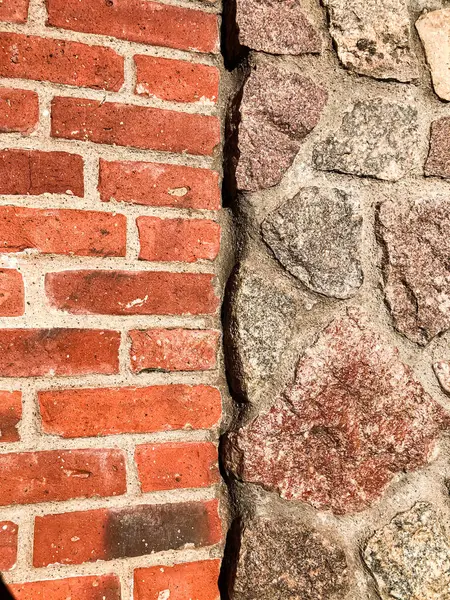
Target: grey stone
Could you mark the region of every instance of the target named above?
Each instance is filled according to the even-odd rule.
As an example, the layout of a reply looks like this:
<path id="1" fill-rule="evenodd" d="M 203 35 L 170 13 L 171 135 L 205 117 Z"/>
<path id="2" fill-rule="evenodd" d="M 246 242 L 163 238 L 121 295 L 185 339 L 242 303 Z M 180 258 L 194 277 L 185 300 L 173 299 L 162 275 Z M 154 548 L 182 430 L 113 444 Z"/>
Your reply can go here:
<path id="1" fill-rule="evenodd" d="M 440 517 L 431 505 L 422 502 L 416 504 L 412 509 L 395 517 L 388 525 L 378 532 L 369 540 L 364 553 L 364 559 L 376 580 L 383 600 L 450 600 L 450 547 L 449 540 L 440 522 Z"/>
<path id="2" fill-rule="evenodd" d="M 381 79 L 395 79 L 399 81 L 406 82 L 418 77 L 417 59 L 411 49 L 411 36 L 407 2 L 403 0 L 323 0 L 329 11 L 330 32 L 336 43 L 339 57 L 344 66 L 355 72 Z"/>
<path id="3" fill-rule="evenodd" d="M 328 171 L 335 171 L 362 176 L 368 176 L 384 180 L 396 181 L 403 177 L 412 167 L 418 141 L 417 132 L 417 111 L 413 106 L 386 101 L 381 98 L 357 102 L 349 113 L 345 113 L 341 126 L 338 131 L 316 146 L 314 152 L 314 161 L 317 168 Z"/>
<path id="4" fill-rule="evenodd" d="M 269 274 L 264 272 L 253 264 L 240 265 L 233 276 L 230 286 L 228 306 L 231 307 L 225 332 L 225 337 L 228 349 L 228 369 L 235 393 L 244 394 L 250 402 L 256 392 L 275 372 L 287 343 L 293 334 L 293 323 L 296 312 L 296 304 L 294 298 Z"/>
<path id="5" fill-rule="evenodd" d="M 384 202 L 380 207 L 377 223 L 378 239 L 382 242 L 384 249 L 384 261 L 383 268 L 386 299 L 390 308 L 396 328 L 411 340 L 420 344 L 426 344 L 434 337 L 450 328 L 450 202 L 448 198 L 435 195 L 416 198 L 397 198 Z"/>
<path id="6" fill-rule="evenodd" d="M 264 62 L 257 65 L 250 75 L 244 86 L 243 96 L 240 108 L 241 120 L 239 127 L 238 142 L 239 156 L 236 171 L 236 181 L 238 189 L 252 191 L 273 186 L 279 183 L 284 173 L 290 166 L 304 138 L 317 124 L 327 99 L 327 93 L 309 78 L 287 71 L 269 63 Z"/>
<path id="7" fill-rule="evenodd" d="M 239 43 L 252 49 L 275 54 L 291 54 L 296 55 L 306 53 L 320 53 L 322 45 L 321 37 L 317 30 L 308 19 L 299 0 L 236 0 L 236 20 L 239 31 Z"/>
<path id="8" fill-rule="evenodd" d="M 312 187 L 303 189 L 292 199 L 287 201 L 264 221 L 262 225 L 263 238 L 283 266 L 310 289 L 324 295 L 344 299 L 354 295 L 364 281 L 360 261 L 360 251 L 362 219 L 357 200 L 341 190 L 335 189 L 328 190 Z"/>
<path id="9" fill-rule="evenodd" d="M 446 361 L 440 361 L 433 364 L 433 368 L 437 378 L 442 388 L 446 393 L 450 394 L 450 361 L 448 360 Z"/>
<path id="10" fill-rule="evenodd" d="M 342 600 L 348 589 L 348 571 L 344 551 L 330 539 L 293 519 L 277 517 L 256 517 L 244 525 L 241 535 L 241 542 L 237 559 L 236 577 L 230 595 L 231 600 Z"/>

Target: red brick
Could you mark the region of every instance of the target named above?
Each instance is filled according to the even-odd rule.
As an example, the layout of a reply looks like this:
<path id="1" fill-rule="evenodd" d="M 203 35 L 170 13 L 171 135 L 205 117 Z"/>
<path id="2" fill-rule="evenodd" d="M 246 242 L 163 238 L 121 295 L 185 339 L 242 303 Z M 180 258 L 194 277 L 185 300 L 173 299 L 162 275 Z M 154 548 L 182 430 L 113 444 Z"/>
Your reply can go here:
<path id="1" fill-rule="evenodd" d="M 143 0 L 126 0 L 107 2 L 103 0 L 90 0 L 84 3 L 77 0 L 47 0 L 48 23 L 52 26 L 84 32 L 112 36 L 131 41 L 187 50 L 196 50 L 202 52 L 218 52 L 218 24 L 216 15 L 194 10 Z"/>
<path id="2" fill-rule="evenodd" d="M 99 189 L 102 201 L 120 201 L 151 206 L 165 206 L 183 208 L 206 209 L 214 210 L 219 208 L 220 204 L 219 176 L 217 172 L 206 169 L 194 168 L 176 165 L 141 162 L 110 162 L 100 159 L 100 168 Z"/>
<path id="3" fill-rule="evenodd" d="M 126 492 L 126 477 L 124 456 L 121 451 L 109 449 L 92 449 L 80 450 L 57 450 L 34 452 L 0 454 L 0 505 L 25 504 L 52 501 L 60 501 L 76 498 L 88 498 L 120 495 Z"/>
<path id="4" fill-rule="evenodd" d="M 61 514 L 46 515 L 35 519 L 34 543 L 34 567 L 42 567 L 53 563 L 68 564 L 78 564 L 100 560 L 110 560 L 118 558 L 141 556 L 163 551 L 182 549 L 188 544 L 192 547 L 210 546 L 221 541 L 222 534 L 217 500 L 205 502 L 189 502 L 176 504 L 146 505 L 115 509 L 103 509 Z"/>
<path id="5" fill-rule="evenodd" d="M 0 316 L 19 316 L 24 314 L 24 287 L 22 275 L 17 271 L 13 269 L 0 269 Z"/>
<path id="6" fill-rule="evenodd" d="M 217 117 L 156 109 L 156 108 L 99 101 L 80 98 L 57 97 L 52 100 L 52 117 L 51 132 L 53 137 L 71 139 L 139 148 L 181 153 L 185 152 L 196 155 L 212 155 L 215 148 L 220 143 L 220 126 Z"/>
<path id="7" fill-rule="evenodd" d="M 143 433 L 187 429 L 208 429 L 218 424 L 221 417 L 221 396 L 216 388 L 204 385 L 190 385 L 172 384 L 138 388 L 134 387 L 116 388 L 55 390 L 38 392 L 43 432 L 67 438 L 97 436 L 126 433 Z"/>
<path id="8" fill-rule="evenodd" d="M 9 377 L 23 377 L 65 375 L 81 375 L 94 373 L 107 374 L 117 373 L 119 368 L 118 355 L 120 340 L 120 334 L 114 331 L 71 329 L 54 328 L 56 329 L 0 329 L 0 376 Z"/>
<path id="9" fill-rule="evenodd" d="M 46 274 L 46 292 L 52 306 L 73 314 L 102 314 L 121 315 L 144 314 L 168 315 L 173 314 L 214 314 L 219 302 L 212 285 L 213 276 L 208 274 L 148 272 L 89 270 L 52 273 Z"/>
<path id="10" fill-rule="evenodd" d="M 116 575 L 104 575 L 102 576 L 76 577 L 66 579 L 48 580 L 17 584 L 12 584 L 8 587 L 12 592 L 16 600 L 120 600 L 120 583 Z"/>
<path id="11" fill-rule="evenodd" d="M 203 219 L 165 219 L 143 216 L 137 219 L 137 224 L 139 231 L 140 249 L 139 258 L 143 260 L 156 261 L 196 262 L 198 260 L 214 260 L 218 254 L 220 246 L 220 225 L 214 221 Z"/>
<path id="12" fill-rule="evenodd" d="M 219 600 L 220 596 L 218 586 L 220 560 L 207 560 L 198 562 L 179 564 L 172 566 L 159 565 L 153 567 L 136 569 L 134 573 L 134 600 L 161 600 L 161 592 L 168 589 L 170 593 L 170 600 Z"/>
<path id="13" fill-rule="evenodd" d="M 0 571 L 6 571 L 11 569 L 16 564 L 17 550 L 18 527 L 15 523 L 8 521 L 0 521 Z"/>
<path id="14" fill-rule="evenodd" d="M 202 330 L 170 329 L 151 329 L 149 330 L 134 330 L 129 333 L 132 343 L 130 351 L 132 372 L 139 372 L 146 370 L 181 371 L 209 370 L 215 368 L 219 335 L 218 331 Z"/>
<path id="15" fill-rule="evenodd" d="M 22 23 L 26 21 L 28 16 L 28 12 L 29 0 L 3 0 L 0 4 L 0 21 L 4 21 L 18 23 Z"/>
<path id="16" fill-rule="evenodd" d="M 138 55 L 134 57 L 137 73 L 136 93 L 140 95 L 153 96 L 167 101 L 186 102 L 217 102 L 219 90 L 219 71 L 216 67 L 189 62 L 158 57 Z"/>
<path id="17" fill-rule="evenodd" d="M 124 215 L 101 212 L 75 210 L 43 209 L 25 208 L 12 206 L 0 207 L 0 248 L 2 252 L 19 252 L 29 249 L 35 249 L 42 253 L 65 254 L 83 256 L 125 256 L 126 248 L 126 219 Z"/>
<path id="18" fill-rule="evenodd" d="M 90 46 L 82 43 L 3 32 L 0 36 L 0 76 L 11 78 L 18 78 L 42 81 L 50 81 L 55 83 L 117 91 L 121 88 L 124 80 L 124 59 L 113 50 L 109 48 L 100 46 Z"/>
<path id="19" fill-rule="evenodd" d="M 201 488 L 211 486 L 219 481 L 217 448 L 210 442 L 188 442 L 184 443 L 165 443 L 141 445 L 136 448 L 135 459 L 137 465 L 142 492 L 147 492 L 183 488 Z"/>
<path id="20" fill-rule="evenodd" d="M 17 132 L 25 134 L 32 132 L 35 128 L 39 118 L 39 104 L 38 95 L 32 91 L 7 88 L 0 88 L 0 133 Z"/>
<path id="21" fill-rule="evenodd" d="M 60 152 L 45 152 L 34 150 L 7 149 L 0 152 L 0 194 L 21 195 L 37 195 L 47 193 L 57 193 L 64 194 L 69 191 L 76 196 L 82 197 L 84 193 L 83 160 L 81 156 Z"/>
<path id="22" fill-rule="evenodd" d="M 18 441 L 20 437 L 17 427 L 21 420 L 22 416 L 22 394 L 18 391 L 0 391 L 0 443 L 13 442 Z"/>

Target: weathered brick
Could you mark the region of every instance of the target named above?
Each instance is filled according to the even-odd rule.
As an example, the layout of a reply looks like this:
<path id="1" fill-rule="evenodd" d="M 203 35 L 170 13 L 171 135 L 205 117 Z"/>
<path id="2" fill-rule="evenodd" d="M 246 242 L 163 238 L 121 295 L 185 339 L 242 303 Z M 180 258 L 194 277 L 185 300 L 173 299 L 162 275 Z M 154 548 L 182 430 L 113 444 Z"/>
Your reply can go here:
<path id="1" fill-rule="evenodd" d="M 216 425 L 221 419 L 221 397 L 218 389 L 204 385 L 185 385 L 174 384 L 143 387 L 54 390 L 38 392 L 43 432 L 67 438 L 97 436 L 125 433 L 143 433 L 187 429 L 208 429 Z"/>
<path id="2" fill-rule="evenodd" d="M 213 103 L 217 102 L 219 90 L 219 71 L 216 67 L 194 63 L 186 61 L 168 59 L 159 57 L 138 55 L 134 57 L 137 70 L 136 94 L 159 98 L 167 101 Z"/>
<path id="3" fill-rule="evenodd" d="M 29 249 L 33 249 L 42 253 L 63 254 L 71 254 L 81 256 L 125 256 L 126 248 L 126 219 L 124 215 L 92 211 L 24 208 L 12 206 L 0 207 L 0 248 L 2 252 L 19 252 Z"/>
<path id="4" fill-rule="evenodd" d="M 217 172 L 206 169 L 195 168 L 176 165 L 143 162 L 119 161 L 110 162 L 100 159 L 99 191 L 103 201 L 109 201 L 113 200 L 153 206 L 165 206 L 183 208 L 208 209 L 213 210 L 219 208 L 220 204 L 219 176 Z"/>
<path id="5" fill-rule="evenodd" d="M 217 449 L 215 445 L 209 442 L 184 442 L 180 443 L 167 443 L 140 445 L 136 448 L 135 459 L 137 465 L 142 492 L 147 492 L 181 488 L 201 488 L 211 486 L 219 481 L 218 460 Z"/>
<path id="6" fill-rule="evenodd" d="M 71 139 L 139 148 L 181 153 L 185 152 L 196 155 L 212 155 L 215 148 L 220 143 L 220 125 L 217 117 L 164 110 L 148 107 L 90 100 L 81 98 L 55 97 L 52 101 L 52 116 L 51 133 L 53 137 Z"/>
<path id="7" fill-rule="evenodd" d="M 120 600 L 120 582 L 116 575 L 111 575 L 79 577 L 65 579 L 49 580 L 15 584 L 11 584 L 9 588 L 17 600 Z"/>
<path id="8" fill-rule="evenodd" d="M 16 564 L 17 549 L 18 527 L 15 523 L 8 521 L 0 521 L 0 570 L 5 571 L 9 570 Z"/>
<path id="9" fill-rule="evenodd" d="M 117 332 L 104 330 L 93 330 L 54 328 L 56 329 L 0 329 L 0 376 L 9 377 L 23 377 L 65 375 L 78 375 L 94 373 L 111 374 L 118 372 L 118 353 L 121 335 Z"/>
<path id="10" fill-rule="evenodd" d="M 157 261 L 195 262 L 199 260 L 213 260 L 217 257 L 220 246 L 220 225 L 214 221 L 203 219 L 165 219 L 143 216 L 136 219 L 139 232 L 140 249 L 139 258 L 143 260 Z"/>
<path id="11" fill-rule="evenodd" d="M 0 21 L 4 21 L 18 23 L 22 23 L 27 20 L 28 12 L 29 0 L 3 0 L 0 4 Z"/>
<path id="12" fill-rule="evenodd" d="M 24 287 L 22 275 L 17 271 L 13 269 L 0 269 L 0 316 L 21 316 L 24 312 Z"/>
<path id="13" fill-rule="evenodd" d="M 38 195 L 46 193 L 53 193 L 62 194 L 69 193 L 80 197 L 84 196 L 83 160 L 81 156 L 60 152 L 46 152 L 34 150 L 8 149 L 0 152 L 0 194 L 15 195 Z"/>
<path id="14" fill-rule="evenodd" d="M 205 502 L 189 502 L 176 504 L 146 505 L 115 509 L 105 509 L 39 516 L 35 520 L 33 564 L 36 568 L 54 563 L 71 564 L 145 555 L 163 551 L 182 549 L 187 543 L 192 547 L 210 546 L 219 542 L 222 534 L 217 500 Z"/>
<path id="15" fill-rule="evenodd" d="M 197 600 L 219 600 L 218 582 L 220 566 L 220 560 L 207 560 L 198 562 L 179 564 L 172 566 L 160 565 L 152 567 L 136 569 L 134 573 L 134 588 L 135 600 L 161 600 L 161 591 L 165 591 L 170 600 L 185 600 L 189 598 Z"/>
<path id="16" fill-rule="evenodd" d="M 213 290 L 213 276 L 208 274 L 153 272 L 111 271 L 99 270 L 95 271 L 86 270 L 51 273 L 46 275 L 46 291 L 52 306 L 74 314 L 107 314 L 120 315 L 143 314 L 212 314 L 216 311 L 219 301 Z"/>
<path id="17" fill-rule="evenodd" d="M 126 487 L 125 459 L 122 451 L 110 449 L 92 449 L 80 450 L 57 450 L 34 452 L 0 454 L 0 505 L 25 504 L 41 502 L 67 500 L 73 498 L 88 498 L 98 496 L 113 496 L 125 493 Z"/>
<path id="18" fill-rule="evenodd" d="M 218 52 L 218 24 L 216 15 L 194 10 L 143 0 L 123 0 L 119 2 L 106 2 L 102 0 L 91 0 L 87 2 L 79 2 L 79 0 L 47 0 L 48 18 L 48 25 L 82 32 L 108 35 L 131 41 L 180 49 L 204 52 Z"/>
<path id="19" fill-rule="evenodd" d="M 179 329 L 155 329 L 130 331 L 131 345 L 130 353 L 131 359 L 131 367 L 134 373 L 146 370 L 181 371 L 210 370 L 216 368 L 216 361 L 219 332 L 207 330 L 190 330 L 177 328 Z"/>
<path id="20" fill-rule="evenodd" d="M 9 88 L 0 88 L 0 133 L 17 132 L 25 134 L 32 132 L 37 124 L 39 117 L 39 104 L 38 95 L 32 91 Z"/>
<path id="21" fill-rule="evenodd" d="M 0 391 L 0 443 L 19 441 L 20 437 L 17 427 L 21 420 L 22 416 L 22 394 L 18 391 Z"/>
<path id="22" fill-rule="evenodd" d="M 0 36 L 0 76 L 11 78 L 18 78 L 42 81 L 50 81 L 56 83 L 118 91 L 122 86 L 124 79 L 123 58 L 110 48 L 99 46 L 90 46 L 77 42 L 2 32 Z"/>
<path id="23" fill-rule="evenodd" d="M 444 178 L 450 177 L 450 117 L 443 117 L 432 122 L 431 127 L 429 154 L 425 166 L 425 175 L 430 176 L 436 176 Z"/>

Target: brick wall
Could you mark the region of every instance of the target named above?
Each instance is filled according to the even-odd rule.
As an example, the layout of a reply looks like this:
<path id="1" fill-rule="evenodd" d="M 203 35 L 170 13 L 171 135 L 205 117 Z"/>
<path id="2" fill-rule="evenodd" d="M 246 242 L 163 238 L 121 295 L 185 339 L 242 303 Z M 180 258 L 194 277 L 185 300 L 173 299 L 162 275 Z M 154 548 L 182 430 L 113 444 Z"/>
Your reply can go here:
<path id="1" fill-rule="evenodd" d="M 219 308 L 222 284 L 220 189 L 221 127 L 219 104 L 219 6 L 214 1 L 157 3 L 147 0 L 4 0 L 0 5 L 0 534 L 0 566 L 15 596 L 22 600 L 168 600 L 216 600 L 222 537 L 217 445 L 225 387 L 221 367 Z"/>

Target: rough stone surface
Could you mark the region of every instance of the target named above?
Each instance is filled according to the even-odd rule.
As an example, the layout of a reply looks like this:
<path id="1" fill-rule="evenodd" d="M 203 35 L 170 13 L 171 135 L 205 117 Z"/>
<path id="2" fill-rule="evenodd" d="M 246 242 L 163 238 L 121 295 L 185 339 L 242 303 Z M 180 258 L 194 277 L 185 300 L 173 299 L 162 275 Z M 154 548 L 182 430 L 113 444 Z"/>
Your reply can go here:
<path id="1" fill-rule="evenodd" d="M 291 164 L 303 139 L 317 124 L 327 99 L 327 93 L 309 78 L 279 68 L 269 63 L 259 63 L 251 73 L 245 85 L 240 109 L 241 117 L 239 132 L 238 148 L 240 153 L 236 170 L 236 181 L 238 189 L 252 191 L 273 186 L 279 183 L 284 173 Z"/>
<path id="2" fill-rule="evenodd" d="M 381 79 L 394 79 L 404 82 L 410 81 L 418 76 L 417 61 L 415 56 L 411 49 L 411 37 L 407 3 L 403 0 L 324 0 L 324 4 L 328 7 L 330 23 L 330 31 L 336 43 L 339 57 L 344 66 L 358 73 Z"/>
<path id="3" fill-rule="evenodd" d="M 228 369 L 232 379 L 233 388 L 237 393 L 246 395 L 247 399 L 251 401 L 255 392 L 274 373 L 281 358 L 286 345 L 292 334 L 292 322 L 295 316 L 296 308 L 294 298 L 283 289 L 269 276 L 251 264 L 240 266 L 235 273 L 230 285 L 229 302 L 231 309 L 226 330 L 227 357 L 229 360 Z"/>
<path id="4" fill-rule="evenodd" d="M 396 181 L 403 177 L 412 167 L 414 154 L 417 144 L 417 109 L 410 105 L 389 102 L 380 98 L 357 102 L 349 112 L 345 114 L 339 130 L 317 145 L 314 152 L 314 160 L 317 168 L 328 171 L 335 171 L 362 176 L 368 176 L 383 180 Z"/>
<path id="5" fill-rule="evenodd" d="M 280 518 L 255 517 L 243 527 L 234 588 L 229 596 L 234 600 L 284 600 L 288 599 L 315 600 L 341 600 L 347 591 L 348 585 L 348 576 L 345 554 L 341 548 L 318 532 L 306 527 L 297 521 Z"/>
<path id="6" fill-rule="evenodd" d="M 306 53 L 320 53 L 322 44 L 321 36 L 306 16 L 303 6 L 299 0 L 236 0 L 236 20 L 239 30 L 239 42 L 243 45 L 255 50 L 276 54 L 291 54 L 296 55 Z"/>
<path id="7" fill-rule="evenodd" d="M 431 505 L 420 501 L 409 511 L 399 514 L 385 527 L 376 533 L 368 542 L 364 555 L 365 561 L 375 576 L 382 600 L 450 600 L 450 545 L 449 540 L 440 522 L 440 517 Z"/>
<path id="8" fill-rule="evenodd" d="M 450 116 L 434 120 L 431 126 L 430 147 L 428 158 L 425 167 L 425 175 L 446 178 L 450 178 Z"/>
<path id="9" fill-rule="evenodd" d="M 430 67 L 434 89 L 437 95 L 445 100 L 450 100 L 450 8 L 424 13 L 415 24 L 425 50 L 427 61 Z"/>
<path id="10" fill-rule="evenodd" d="M 385 294 L 397 329 L 411 340 L 420 344 L 425 344 L 438 334 L 450 328 L 450 274 L 449 270 L 450 248 L 450 201 L 447 197 L 429 196 L 420 198 L 403 198 L 386 201 L 380 206 L 378 222 L 378 237 L 382 240 L 384 247 L 384 266 Z"/>
<path id="11" fill-rule="evenodd" d="M 441 386 L 444 391 L 450 394 L 450 361 L 441 361 L 434 363 L 433 367 L 436 375 Z"/>
<path id="12" fill-rule="evenodd" d="M 229 434 L 225 447 L 226 467 L 240 478 L 278 492 L 283 498 L 305 501 L 320 509 L 330 509 L 338 514 L 363 510 L 380 497 L 395 474 L 414 470 L 428 462 L 432 457 L 439 430 L 449 423 L 449 418 L 414 378 L 409 368 L 400 361 L 397 349 L 387 344 L 371 327 L 367 318 L 355 311 L 349 311 L 348 316 L 336 320 L 324 330 L 314 345 L 306 351 L 299 361 L 294 383 L 281 394 L 271 409 L 237 431 Z"/>
<path id="13" fill-rule="evenodd" d="M 262 229 L 264 239 L 284 267 L 293 275 L 313 291 L 329 296 L 344 299 L 353 296 L 364 281 L 360 261 L 360 250 L 362 219 L 357 201 L 342 190 L 334 189 L 329 190 L 312 187 L 303 189 L 292 199 L 287 201 L 263 222 Z"/>

